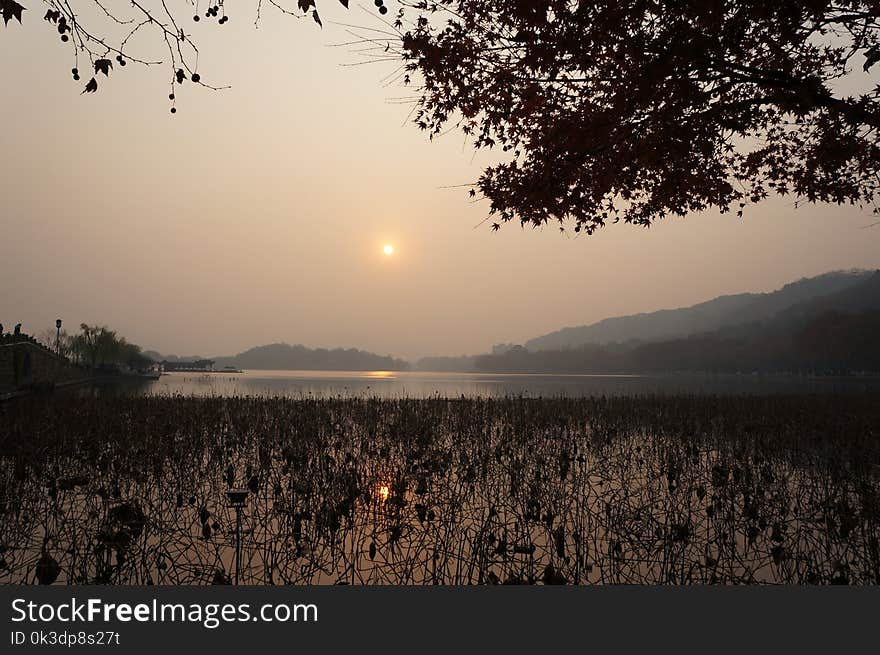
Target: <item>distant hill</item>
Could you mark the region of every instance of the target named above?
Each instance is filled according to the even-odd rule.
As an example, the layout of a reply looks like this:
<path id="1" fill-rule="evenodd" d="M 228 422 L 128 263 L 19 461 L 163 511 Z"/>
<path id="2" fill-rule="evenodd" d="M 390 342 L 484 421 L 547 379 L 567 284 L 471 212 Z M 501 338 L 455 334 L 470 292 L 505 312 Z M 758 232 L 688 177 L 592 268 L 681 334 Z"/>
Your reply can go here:
<path id="1" fill-rule="evenodd" d="M 792 304 L 780 303 L 784 308 L 772 315 L 746 323 L 736 322 L 718 329 L 663 340 L 618 342 L 606 344 L 585 344 L 577 347 L 532 351 L 520 346 L 498 354 L 480 356 L 475 360 L 478 370 L 494 372 L 575 372 L 610 373 L 699 371 L 732 373 L 775 372 L 818 374 L 880 373 L 880 272 L 858 275 L 858 281 L 835 292 L 816 296 Z M 767 294 L 758 301 L 767 303 Z"/>
<path id="2" fill-rule="evenodd" d="M 860 314 L 880 311 L 880 270 L 859 276 L 859 281 L 836 292 L 813 297 L 791 305 L 773 315 L 756 321 L 735 323 L 721 328 L 715 331 L 717 336 L 729 338 L 750 338 L 759 331 L 765 334 L 782 334 L 794 331 L 821 316 L 829 314 Z"/>
<path id="3" fill-rule="evenodd" d="M 530 351 L 564 349 L 577 347 L 587 344 L 605 344 L 637 340 L 645 342 L 680 338 L 713 331 L 739 324 L 747 324 L 766 320 L 784 311 L 848 289 L 871 277 L 874 272 L 855 270 L 833 272 L 791 283 L 774 292 L 764 293 L 747 293 L 724 296 L 688 307 L 610 318 L 589 325 L 565 328 L 527 341 L 524 347 Z"/>
<path id="4" fill-rule="evenodd" d="M 284 343 L 276 343 L 252 348 L 235 356 L 214 358 L 216 368 L 231 366 L 242 369 L 289 370 L 409 370 L 409 365 L 406 361 L 352 348 L 348 349 L 327 349 L 321 348 L 311 349 L 301 345 L 292 345 Z"/>
<path id="5" fill-rule="evenodd" d="M 423 357 L 416 362 L 415 369 L 420 371 L 441 372 L 471 372 L 476 371 L 476 356 L 471 356 L 463 355 L 461 356 L 435 356 Z"/>
<path id="6" fill-rule="evenodd" d="M 868 272 L 860 277 L 860 281 L 834 293 L 818 296 L 795 304 L 778 313 L 774 320 L 794 324 L 798 322 L 831 312 L 840 313 L 855 313 L 875 311 L 880 310 L 880 270 L 872 272 Z"/>

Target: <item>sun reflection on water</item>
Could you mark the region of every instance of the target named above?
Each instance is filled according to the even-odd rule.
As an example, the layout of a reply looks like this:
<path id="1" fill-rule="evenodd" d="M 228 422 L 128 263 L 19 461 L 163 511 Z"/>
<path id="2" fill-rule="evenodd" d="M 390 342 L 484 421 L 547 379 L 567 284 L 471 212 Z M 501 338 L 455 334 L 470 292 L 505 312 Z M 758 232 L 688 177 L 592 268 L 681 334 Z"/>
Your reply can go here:
<path id="1" fill-rule="evenodd" d="M 365 377 L 369 378 L 382 379 L 392 379 L 396 377 L 394 371 L 376 370 L 378 371 L 371 371 L 367 372 Z"/>

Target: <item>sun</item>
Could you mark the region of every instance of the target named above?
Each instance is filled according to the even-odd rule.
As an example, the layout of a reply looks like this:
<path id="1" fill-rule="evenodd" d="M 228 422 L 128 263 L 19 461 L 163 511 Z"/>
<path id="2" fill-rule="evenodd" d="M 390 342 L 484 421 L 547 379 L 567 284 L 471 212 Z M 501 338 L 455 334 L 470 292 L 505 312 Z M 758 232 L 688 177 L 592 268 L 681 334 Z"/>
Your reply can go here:
<path id="1" fill-rule="evenodd" d="M 392 255 L 394 251 L 394 247 L 391 244 L 387 244 L 383 247 L 383 251 L 386 256 L 388 256 Z"/>

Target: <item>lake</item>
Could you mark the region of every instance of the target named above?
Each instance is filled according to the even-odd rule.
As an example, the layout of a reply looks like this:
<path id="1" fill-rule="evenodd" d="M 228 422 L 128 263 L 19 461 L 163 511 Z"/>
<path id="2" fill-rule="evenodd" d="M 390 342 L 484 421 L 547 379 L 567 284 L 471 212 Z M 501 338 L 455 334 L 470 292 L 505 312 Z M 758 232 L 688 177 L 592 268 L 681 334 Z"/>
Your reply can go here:
<path id="1" fill-rule="evenodd" d="M 242 583 L 256 585 L 294 584 L 447 585 L 496 584 L 877 584 L 879 578 L 880 492 L 880 393 L 566 398 L 466 398 L 442 399 L 197 397 L 111 394 L 25 398 L 0 412 L 0 583 L 174 585 Z"/>
<path id="2" fill-rule="evenodd" d="M 164 373 L 159 380 L 140 383 L 134 387 L 135 393 L 149 395 L 235 396 L 240 395 L 278 397 L 325 396 L 373 396 L 386 398 L 467 397 L 492 397 L 519 396 L 540 397 L 629 396 L 653 394 L 736 394 L 855 392 L 880 390 L 880 377 L 804 377 L 776 375 L 626 375 L 532 374 L 453 373 L 368 371 L 279 371 L 252 370 L 241 373 Z"/>

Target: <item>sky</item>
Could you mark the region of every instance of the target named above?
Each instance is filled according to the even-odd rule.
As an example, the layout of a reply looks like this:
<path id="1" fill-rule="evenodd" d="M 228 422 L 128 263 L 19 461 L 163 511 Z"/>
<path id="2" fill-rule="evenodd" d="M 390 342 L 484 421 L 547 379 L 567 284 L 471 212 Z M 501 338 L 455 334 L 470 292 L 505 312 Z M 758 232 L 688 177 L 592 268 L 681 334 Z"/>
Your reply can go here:
<path id="1" fill-rule="evenodd" d="M 864 228 L 878 218 L 857 208 L 819 205 L 794 208 L 792 199 L 774 199 L 749 209 L 743 219 L 711 213 L 666 219 L 649 229 L 614 224 L 591 236 L 508 225 L 495 234 L 488 225 L 486 204 L 469 199 L 465 188 L 493 158 L 493 152 L 475 154 L 461 134 L 453 132 L 432 141 L 407 121 L 409 90 L 385 81 L 396 64 L 362 62 L 340 21 L 375 25 L 372 13 L 325 2 L 321 10 L 324 28 L 265 9 L 258 29 L 250 5 L 240 7 L 222 27 L 204 20 L 190 28 L 199 45 L 202 81 L 229 89 L 214 91 L 185 84 L 177 94 L 177 114 L 170 114 L 168 71 L 162 67 L 117 66 L 95 94 L 80 94 L 84 83 L 71 80 L 72 55 L 30 2 L 23 24 L 0 28 L 0 126 L 0 322 L 37 334 L 62 317 L 67 327 L 105 323 L 136 344 L 166 354 L 215 356 L 238 353 L 252 346 L 279 341 L 314 347 L 355 347 L 406 358 L 486 352 L 494 343 L 518 343 L 559 328 L 590 323 L 610 316 L 684 306 L 729 293 L 772 290 L 797 279 L 836 269 L 880 268 L 880 227 Z M 133 42 L 134 51 L 161 56 L 153 37 Z M 396 249 L 389 258 L 381 250 L 387 242 Z"/>

